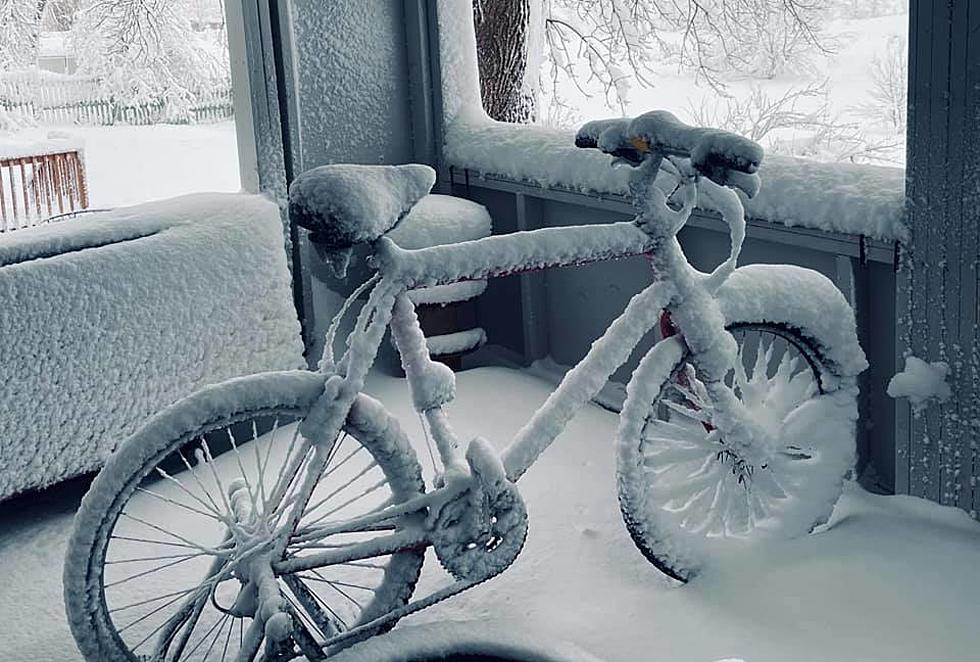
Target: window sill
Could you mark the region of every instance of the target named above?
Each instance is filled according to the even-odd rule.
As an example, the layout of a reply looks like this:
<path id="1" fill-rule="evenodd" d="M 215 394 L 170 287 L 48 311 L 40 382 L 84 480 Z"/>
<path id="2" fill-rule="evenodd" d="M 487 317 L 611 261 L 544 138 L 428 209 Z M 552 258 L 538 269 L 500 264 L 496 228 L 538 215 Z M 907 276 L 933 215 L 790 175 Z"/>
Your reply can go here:
<path id="1" fill-rule="evenodd" d="M 905 174 L 903 169 L 852 164 L 822 163 L 784 156 L 768 156 L 760 169 L 763 184 L 761 192 L 752 200 L 744 200 L 747 214 L 756 226 L 781 226 L 863 237 L 889 243 L 905 241 L 908 237 L 904 214 Z M 624 202 L 627 191 L 627 171 L 609 166 L 609 158 L 600 152 L 575 148 L 572 131 L 459 118 L 446 127 L 444 157 L 447 166 L 476 172 L 485 181 L 528 185 L 551 191 L 606 197 Z"/>

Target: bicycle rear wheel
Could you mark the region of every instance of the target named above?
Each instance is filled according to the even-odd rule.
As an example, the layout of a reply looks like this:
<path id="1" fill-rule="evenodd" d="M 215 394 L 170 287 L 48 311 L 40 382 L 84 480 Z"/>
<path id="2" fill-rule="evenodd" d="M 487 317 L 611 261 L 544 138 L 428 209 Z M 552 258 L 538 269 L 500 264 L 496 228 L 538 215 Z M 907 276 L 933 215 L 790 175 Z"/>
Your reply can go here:
<path id="1" fill-rule="evenodd" d="M 251 544 L 283 522 L 314 451 L 299 433 L 297 425 L 323 390 L 323 375 L 299 372 L 255 375 L 207 388 L 164 410 L 120 446 L 94 482 L 77 515 L 65 564 L 64 589 L 69 622 L 79 648 L 88 660 L 234 660 L 247 644 L 257 601 L 246 589 L 244 569 L 258 548 Z M 410 549 L 277 577 L 280 593 L 292 618 L 292 633 L 279 660 L 302 654 L 317 660 L 326 640 L 404 605 L 411 596 L 423 562 L 423 549 Z M 422 493 L 421 470 L 403 431 L 375 400 L 359 395 L 300 522 L 300 529 L 341 522 Z M 328 536 L 294 536 L 285 553 L 288 557 L 364 543 L 414 525 L 416 518 L 409 516 L 382 526 L 343 528 Z M 272 499 L 279 486 L 283 498 Z"/>
<path id="2" fill-rule="evenodd" d="M 639 550 L 662 572 L 682 582 L 691 579 L 713 556 L 720 556 L 760 536 L 792 537 L 805 534 L 828 519 L 841 492 L 844 475 L 853 467 L 857 390 L 852 380 L 837 378 L 815 342 L 786 325 L 763 322 L 732 323 L 728 328 L 738 342 L 738 358 L 725 380 L 726 387 L 742 405 L 754 424 L 767 432 L 773 447 L 739 450 L 717 429 L 713 404 L 680 338 L 670 338 L 653 347 L 634 373 L 621 416 L 617 472 L 620 506 L 627 528 Z"/>

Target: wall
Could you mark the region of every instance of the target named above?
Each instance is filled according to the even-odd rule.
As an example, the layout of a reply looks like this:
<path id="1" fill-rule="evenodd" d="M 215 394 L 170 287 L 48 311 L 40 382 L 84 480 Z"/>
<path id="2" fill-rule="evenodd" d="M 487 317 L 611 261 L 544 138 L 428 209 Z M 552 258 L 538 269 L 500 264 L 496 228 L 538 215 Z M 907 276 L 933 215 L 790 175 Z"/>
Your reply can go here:
<path id="1" fill-rule="evenodd" d="M 402 163 L 410 161 L 412 154 L 408 70 L 405 53 L 405 18 L 403 0 L 330 0 L 293 0 L 291 9 L 298 99 L 298 110 L 303 169 L 330 162 L 381 163 Z"/>
<path id="2" fill-rule="evenodd" d="M 973 0 L 951 0 L 944 2 L 912 1 L 910 15 L 909 85 L 909 171 L 907 195 L 912 238 L 902 272 L 900 309 L 902 342 L 900 349 L 927 361 L 945 361 L 951 369 L 947 379 L 954 395 L 944 404 L 932 402 L 920 413 L 901 408 L 897 425 L 907 431 L 896 461 L 898 489 L 946 504 L 958 506 L 977 516 L 980 511 L 980 363 L 980 286 L 977 273 L 980 266 L 980 48 L 980 5 Z"/>

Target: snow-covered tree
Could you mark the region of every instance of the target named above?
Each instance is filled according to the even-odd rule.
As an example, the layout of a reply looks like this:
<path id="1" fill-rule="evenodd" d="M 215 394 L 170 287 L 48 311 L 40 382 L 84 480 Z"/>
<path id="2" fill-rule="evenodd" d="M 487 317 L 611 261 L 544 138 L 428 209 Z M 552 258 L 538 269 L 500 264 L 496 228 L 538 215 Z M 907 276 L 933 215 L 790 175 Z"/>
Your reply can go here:
<path id="1" fill-rule="evenodd" d="M 12 70 L 28 68 L 36 64 L 40 25 L 40 16 L 44 3 L 37 0 L 0 0 L 0 70 Z"/>
<path id="2" fill-rule="evenodd" d="M 187 119 L 191 104 L 197 94 L 227 76 L 227 66 L 222 60 L 221 49 L 217 49 L 193 29 L 186 17 L 185 0 L 85 0 L 77 13 L 72 32 L 72 39 L 80 71 L 98 77 L 102 85 L 119 101 L 134 104 L 163 100 L 166 118 L 173 120 Z"/>
<path id="3" fill-rule="evenodd" d="M 632 85 L 651 85 L 652 64 L 666 60 L 681 65 L 716 89 L 724 88 L 726 75 L 774 76 L 786 70 L 806 68 L 810 52 L 826 48 L 821 22 L 828 6 L 815 0 L 703 0 L 679 3 L 674 0 L 473 0 L 481 80 L 495 75 L 505 78 L 483 86 L 485 106 L 489 108 L 526 106 L 528 72 L 520 64 L 534 66 L 540 61 L 534 50 L 541 50 L 550 64 L 551 82 L 556 88 L 560 80 L 567 79 L 582 89 L 599 84 L 610 106 L 625 106 Z M 498 66 L 499 59 L 510 54 L 507 67 Z M 512 99 L 502 99 L 503 90 L 511 90 Z M 542 15 L 536 26 L 531 22 L 537 11 Z M 486 20 L 499 15 L 506 16 L 507 20 Z M 533 42 L 543 42 L 540 49 Z"/>

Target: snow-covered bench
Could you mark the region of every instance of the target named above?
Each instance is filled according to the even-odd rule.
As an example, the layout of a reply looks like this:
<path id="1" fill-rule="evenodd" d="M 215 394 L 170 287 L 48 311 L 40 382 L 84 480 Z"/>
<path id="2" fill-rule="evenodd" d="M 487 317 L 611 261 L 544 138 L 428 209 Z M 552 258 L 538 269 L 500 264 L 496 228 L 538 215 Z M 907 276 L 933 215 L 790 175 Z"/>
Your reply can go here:
<path id="1" fill-rule="evenodd" d="M 97 214 L 69 223 L 40 226 L 0 236 L 0 499 L 97 469 L 114 446 L 150 414 L 207 383 L 264 370 L 297 368 L 303 365 L 299 325 L 293 308 L 278 207 L 261 197 L 237 194 L 199 194 Z"/>

